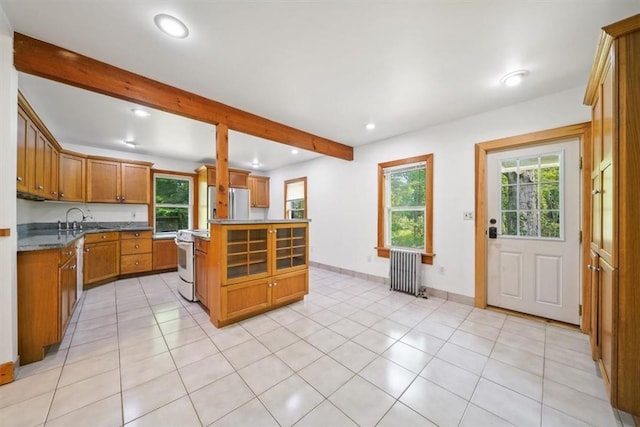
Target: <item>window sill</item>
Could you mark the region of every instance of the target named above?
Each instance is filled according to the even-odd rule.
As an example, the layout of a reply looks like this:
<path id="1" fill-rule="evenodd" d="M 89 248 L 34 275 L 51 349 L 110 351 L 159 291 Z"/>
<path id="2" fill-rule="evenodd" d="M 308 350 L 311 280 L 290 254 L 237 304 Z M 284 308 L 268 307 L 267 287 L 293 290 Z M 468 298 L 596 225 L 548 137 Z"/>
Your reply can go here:
<path id="1" fill-rule="evenodd" d="M 435 253 L 422 253 L 422 264 L 432 265 L 433 263 L 433 257 L 435 257 Z M 388 248 L 382 247 L 378 247 L 376 248 L 378 257 L 387 258 L 391 257 L 390 256 L 390 249 Z"/>

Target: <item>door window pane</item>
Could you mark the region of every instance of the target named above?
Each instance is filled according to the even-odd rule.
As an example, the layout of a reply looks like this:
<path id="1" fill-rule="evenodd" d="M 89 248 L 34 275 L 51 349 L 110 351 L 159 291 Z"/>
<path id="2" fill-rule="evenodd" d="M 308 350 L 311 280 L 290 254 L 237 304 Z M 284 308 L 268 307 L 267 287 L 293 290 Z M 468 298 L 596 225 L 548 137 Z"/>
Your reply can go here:
<path id="1" fill-rule="evenodd" d="M 500 182 L 501 234 L 507 236 L 539 237 L 546 238 L 562 238 L 562 168 L 562 153 L 547 153 L 539 156 L 529 156 L 519 159 L 501 160 L 500 165 Z"/>

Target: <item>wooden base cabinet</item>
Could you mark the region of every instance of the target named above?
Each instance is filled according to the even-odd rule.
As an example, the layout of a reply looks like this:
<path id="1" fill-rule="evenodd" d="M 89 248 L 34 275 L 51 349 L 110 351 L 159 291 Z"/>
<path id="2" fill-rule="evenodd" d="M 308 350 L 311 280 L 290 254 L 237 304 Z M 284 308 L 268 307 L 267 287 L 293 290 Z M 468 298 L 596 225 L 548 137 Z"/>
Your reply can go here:
<path id="1" fill-rule="evenodd" d="M 638 164 L 640 157 L 640 57 L 640 14 L 603 28 L 584 102 L 592 107 L 593 141 L 591 153 L 591 180 L 592 184 L 590 242 L 592 251 L 590 261 L 593 317 L 590 330 L 593 357 L 598 361 L 613 406 L 640 417 L 640 267 L 640 228 L 637 223 L 640 216 L 640 171 Z"/>
<path id="2" fill-rule="evenodd" d="M 222 220 L 211 225 L 211 242 L 207 262 L 208 268 L 209 306 L 211 321 L 218 327 L 223 326 L 282 305 L 301 300 L 308 292 L 308 221 L 291 221 L 272 223 L 253 223 L 239 224 Z"/>
<path id="3" fill-rule="evenodd" d="M 308 292 L 308 270 L 303 270 L 297 272 L 276 276 L 266 279 L 261 279 L 222 287 L 220 293 L 220 317 L 223 322 L 238 320 L 282 305 L 301 300 Z"/>
<path id="4" fill-rule="evenodd" d="M 120 274 L 128 274 L 146 272 L 152 270 L 152 231 L 124 231 L 120 233 Z"/>
<path id="5" fill-rule="evenodd" d="M 21 365 L 43 360 L 45 347 L 61 341 L 74 310 L 77 297 L 77 261 L 74 244 L 62 249 L 37 251 L 18 252 L 17 258 L 18 270 L 18 350 Z"/>
<path id="6" fill-rule="evenodd" d="M 153 270 L 155 271 L 171 269 L 177 269 L 177 247 L 173 238 L 171 239 L 157 239 L 153 241 Z"/>
<path id="7" fill-rule="evenodd" d="M 208 255 L 209 241 L 204 239 L 196 238 L 194 243 L 195 253 L 195 291 L 196 297 L 200 300 L 201 304 L 208 308 L 209 306 L 209 295 L 208 272 L 207 259 Z"/>
<path id="8" fill-rule="evenodd" d="M 106 232 L 102 233 L 93 233 L 85 235 L 85 240 L 83 272 L 84 284 L 87 285 L 105 281 L 117 277 L 120 273 L 120 245 L 119 232 Z"/>

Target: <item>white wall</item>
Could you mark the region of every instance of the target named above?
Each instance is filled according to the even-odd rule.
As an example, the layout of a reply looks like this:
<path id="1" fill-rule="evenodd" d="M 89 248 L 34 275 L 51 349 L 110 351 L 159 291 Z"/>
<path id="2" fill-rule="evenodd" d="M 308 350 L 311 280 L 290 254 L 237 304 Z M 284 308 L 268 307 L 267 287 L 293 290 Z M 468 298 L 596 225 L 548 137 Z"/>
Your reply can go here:
<path id="1" fill-rule="evenodd" d="M 0 228 L 11 228 L 10 237 L 0 237 L 0 305 L 0 364 L 15 361 L 17 357 L 17 307 L 16 256 L 17 242 L 16 223 L 15 182 L 17 159 L 17 92 L 17 73 L 13 66 L 13 32 L 3 11 L 0 6 L 0 156 L 2 160 L 2 166 L 0 170 L 0 200 L 4 200 L 0 205 Z"/>
<path id="2" fill-rule="evenodd" d="M 434 265 L 424 267 L 426 286 L 467 296 L 474 297 L 474 221 L 463 221 L 463 211 L 474 211 L 474 145 L 479 142 L 572 124 L 590 120 L 589 109 L 582 105 L 583 86 L 531 101 L 414 132 L 355 149 L 355 160 L 351 162 L 325 157 L 271 172 L 271 201 L 270 218 L 282 218 L 283 194 L 284 180 L 307 176 L 308 217 L 312 219 L 310 227 L 310 257 L 312 261 L 383 277 L 388 277 L 388 260 L 377 257 L 374 247 L 377 243 L 377 163 L 429 153 L 434 153 Z M 444 267 L 444 274 L 440 274 L 440 267 Z"/>

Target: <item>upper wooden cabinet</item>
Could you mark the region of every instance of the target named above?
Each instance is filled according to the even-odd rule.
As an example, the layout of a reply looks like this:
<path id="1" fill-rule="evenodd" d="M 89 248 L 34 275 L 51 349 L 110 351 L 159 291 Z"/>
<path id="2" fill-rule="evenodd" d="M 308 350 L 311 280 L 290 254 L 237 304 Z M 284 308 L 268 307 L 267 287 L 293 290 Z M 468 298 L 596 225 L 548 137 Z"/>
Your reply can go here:
<path id="1" fill-rule="evenodd" d="M 237 169 L 233 169 L 229 168 L 229 188 L 249 188 L 249 171 Z M 216 186 L 216 167 L 212 165 L 204 165 L 195 170 L 199 175 L 199 180 L 206 178 L 206 182 L 208 186 Z"/>
<path id="2" fill-rule="evenodd" d="M 249 186 L 250 192 L 251 203 L 251 207 L 260 208 L 269 208 L 269 194 L 270 178 L 268 177 L 256 176 L 250 175 L 248 179 Z"/>
<path id="3" fill-rule="evenodd" d="M 86 188 L 85 184 L 86 166 L 86 157 L 75 153 L 61 152 L 59 158 L 59 200 L 63 201 L 84 202 L 86 199 Z"/>
<path id="4" fill-rule="evenodd" d="M 640 416 L 640 371 L 638 361 L 640 350 L 640 318 L 638 314 L 640 265 L 640 228 L 637 223 L 640 213 L 640 169 L 637 164 L 640 156 L 640 56 L 640 14 L 603 28 L 584 102 L 592 107 L 593 127 L 593 138 L 591 178 L 592 187 L 591 210 L 591 295 L 595 318 L 590 329 L 594 358 L 598 360 L 613 406 L 635 415 Z"/>
<path id="5" fill-rule="evenodd" d="M 103 203 L 123 203 L 148 204 L 150 200 L 150 169 L 151 163 L 143 162 L 125 162 L 113 159 L 89 157 L 87 161 L 87 201 Z"/>
<path id="6" fill-rule="evenodd" d="M 58 162 L 59 146 L 48 137 L 48 131 L 40 121 L 26 101 L 21 96 L 18 109 L 16 190 L 22 197 L 42 200 L 47 199 L 58 200 Z"/>

